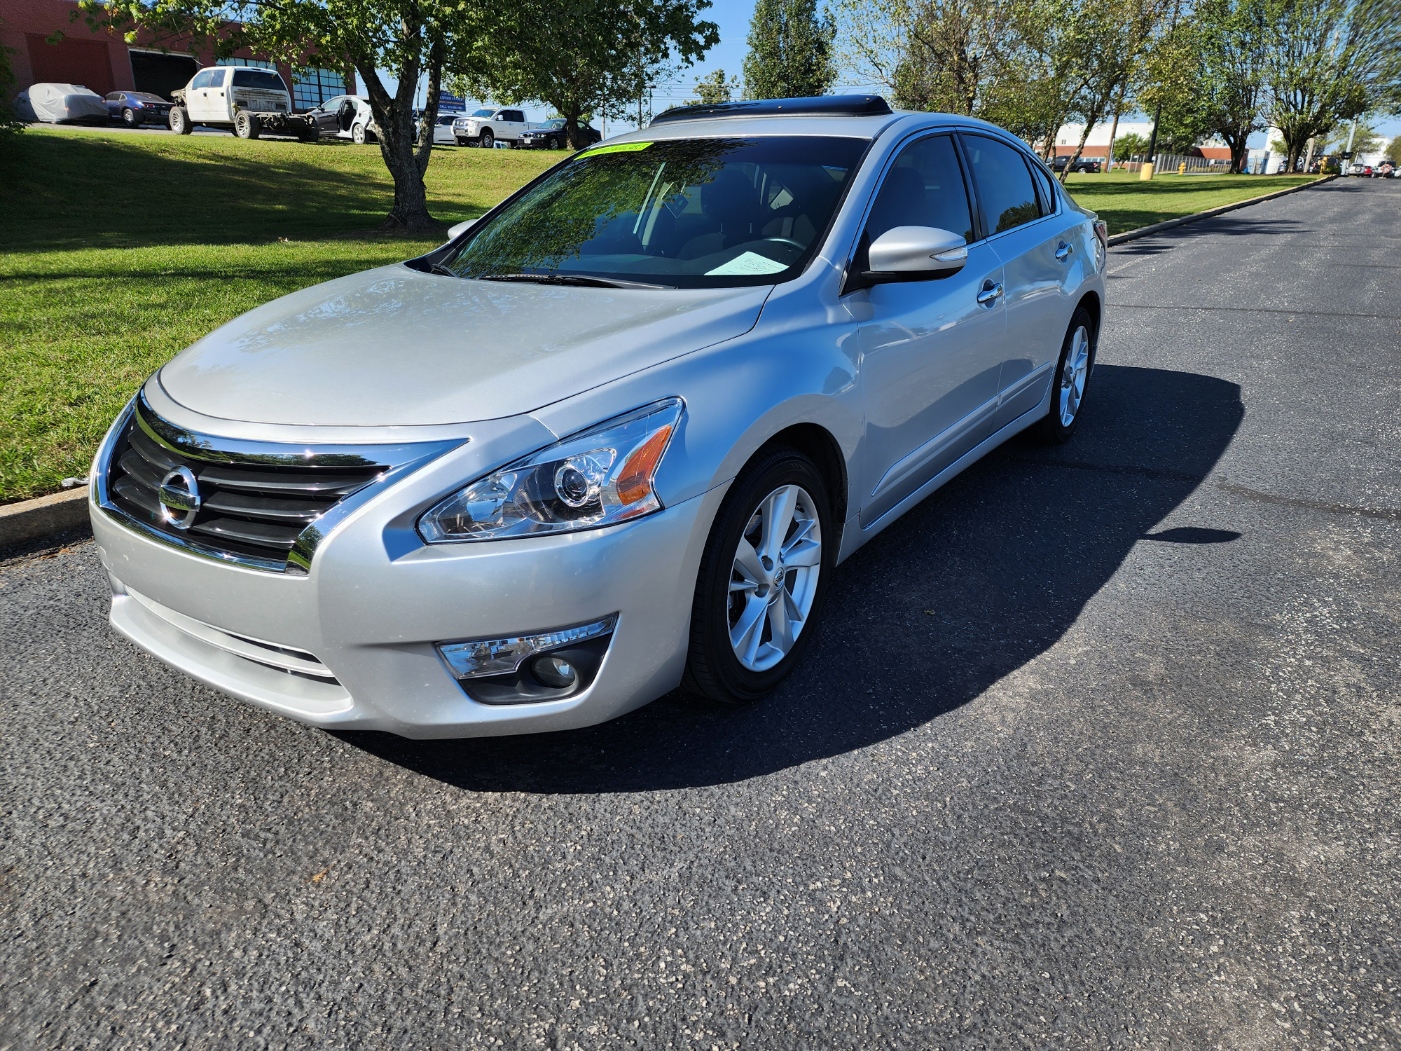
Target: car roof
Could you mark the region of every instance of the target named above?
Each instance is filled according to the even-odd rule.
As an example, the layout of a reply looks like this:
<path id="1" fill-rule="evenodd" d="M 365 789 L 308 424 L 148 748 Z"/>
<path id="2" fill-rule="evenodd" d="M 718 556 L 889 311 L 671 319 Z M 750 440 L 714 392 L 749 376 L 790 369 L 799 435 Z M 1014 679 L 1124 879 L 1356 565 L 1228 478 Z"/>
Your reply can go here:
<path id="1" fill-rule="evenodd" d="M 851 137 L 875 140 L 890 130 L 902 134 L 912 131 L 947 127 L 992 132 L 1014 143 L 1021 141 L 1004 129 L 980 119 L 956 114 L 901 111 L 864 115 L 818 113 L 758 112 L 738 110 L 728 113 L 707 112 L 693 117 L 677 115 L 651 126 L 611 136 L 609 142 L 670 140 L 692 138 L 797 135 Z"/>

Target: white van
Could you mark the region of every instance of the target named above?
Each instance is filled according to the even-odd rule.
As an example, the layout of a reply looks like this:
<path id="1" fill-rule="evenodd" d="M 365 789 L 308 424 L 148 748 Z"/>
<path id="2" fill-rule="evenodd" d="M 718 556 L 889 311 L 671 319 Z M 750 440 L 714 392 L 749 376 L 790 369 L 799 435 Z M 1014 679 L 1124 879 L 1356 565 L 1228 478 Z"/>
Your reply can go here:
<path id="1" fill-rule="evenodd" d="M 196 125 L 230 128 L 242 139 L 258 138 L 264 132 L 298 137 L 306 141 L 313 141 L 319 136 L 315 120 L 292 113 L 291 97 L 281 77 L 275 70 L 249 67 L 217 66 L 200 70 L 185 87 L 171 92 L 177 104 L 170 112 L 170 128 L 178 134 L 190 134 Z"/>

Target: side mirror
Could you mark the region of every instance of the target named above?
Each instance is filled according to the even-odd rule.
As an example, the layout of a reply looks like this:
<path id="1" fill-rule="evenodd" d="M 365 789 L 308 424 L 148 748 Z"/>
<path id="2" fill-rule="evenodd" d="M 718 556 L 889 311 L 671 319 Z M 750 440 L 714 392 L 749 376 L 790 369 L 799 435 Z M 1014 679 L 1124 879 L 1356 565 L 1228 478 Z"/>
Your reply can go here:
<path id="1" fill-rule="evenodd" d="M 470 219 L 458 223 L 449 228 L 447 235 L 448 240 L 452 241 L 475 225 L 478 219 Z"/>
<path id="2" fill-rule="evenodd" d="M 965 238 L 940 227 L 900 226 L 891 229 L 877 237 L 868 248 L 868 270 L 863 276 L 868 283 L 930 279 L 949 275 L 963 269 L 968 255 Z"/>

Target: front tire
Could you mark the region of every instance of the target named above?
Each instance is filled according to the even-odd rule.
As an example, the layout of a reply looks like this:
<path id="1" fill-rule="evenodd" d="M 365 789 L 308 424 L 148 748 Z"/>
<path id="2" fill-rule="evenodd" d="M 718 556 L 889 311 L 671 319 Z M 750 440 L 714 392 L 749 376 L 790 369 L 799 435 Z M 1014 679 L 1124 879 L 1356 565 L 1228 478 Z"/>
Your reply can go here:
<path id="1" fill-rule="evenodd" d="M 738 707 L 766 697 L 793 671 L 811 637 L 835 560 L 836 537 L 826 485 L 819 471 L 807 457 L 793 449 L 777 448 L 756 459 L 739 475 L 722 504 L 703 553 L 693 604 L 684 688 L 724 707 Z"/>
<path id="2" fill-rule="evenodd" d="M 169 123 L 170 130 L 178 135 L 190 135 L 194 130 L 187 109 L 183 106 L 175 106 L 170 110 Z"/>
<path id="3" fill-rule="evenodd" d="M 1048 444 L 1060 444 L 1069 440 L 1079 423 L 1087 386 L 1093 367 L 1096 349 L 1096 336 L 1094 320 L 1089 311 L 1083 306 L 1077 308 L 1071 320 L 1054 375 L 1048 414 L 1036 427 L 1036 436 Z"/>
<path id="4" fill-rule="evenodd" d="M 548 139 L 547 148 L 551 150 L 558 150 L 562 147 L 558 136 L 552 136 Z"/>
<path id="5" fill-rule="evenodd" d="M 479 146 L 484 149 L 490 149 L 494 148 L 494 135 L 490 129 L 484 129 L 479 136 Z"/>

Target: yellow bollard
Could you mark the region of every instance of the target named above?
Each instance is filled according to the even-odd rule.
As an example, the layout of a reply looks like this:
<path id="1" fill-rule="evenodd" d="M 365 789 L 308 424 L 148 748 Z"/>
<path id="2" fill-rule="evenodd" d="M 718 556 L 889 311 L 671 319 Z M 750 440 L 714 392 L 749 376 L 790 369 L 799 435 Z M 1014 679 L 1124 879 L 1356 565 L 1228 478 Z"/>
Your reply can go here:
<path id="1" fill-rule="evenodd" d="M 1186 175 L 1186 166 L 1185 162 L 1180 162 L 1178 172 L 1179 175 Z"/>
<path id="2" fill-rule="evenodd" d="M 1146 162 L 1142 164 L 1140 171 L 1140 181 L 1150 181 L 1153 177 L 1154 171 L 1154 167 L 1152 162 Z"/>

